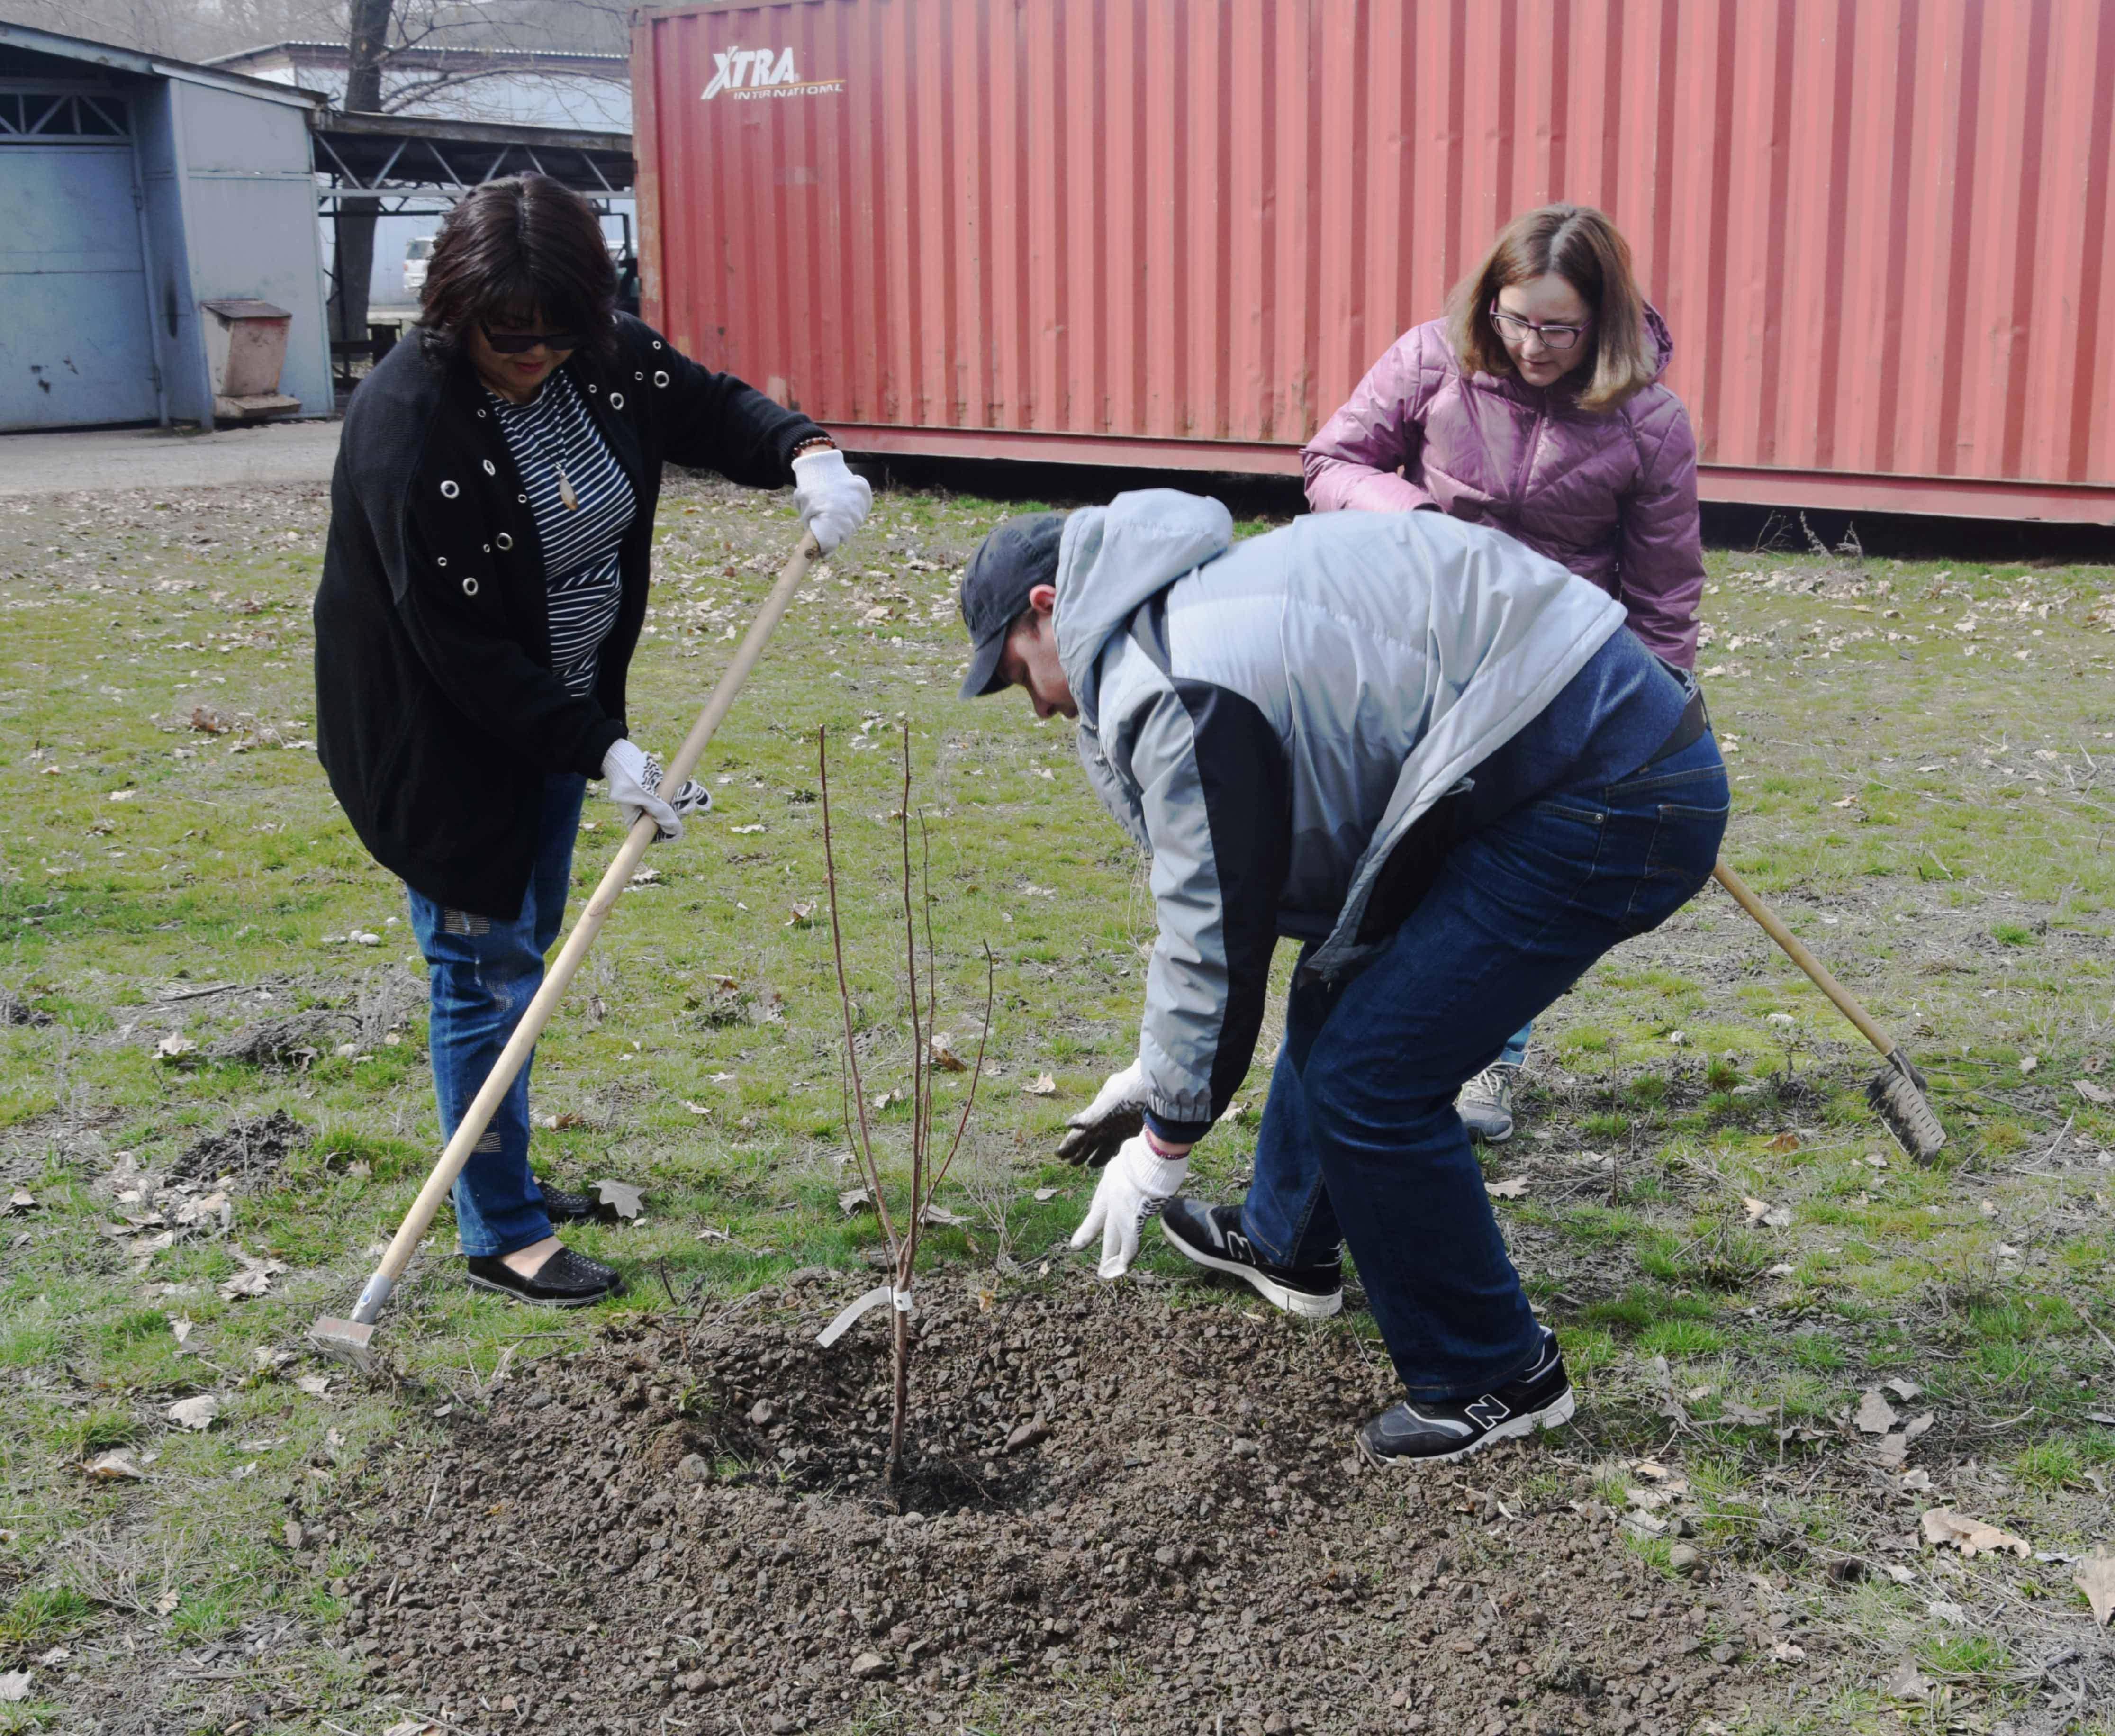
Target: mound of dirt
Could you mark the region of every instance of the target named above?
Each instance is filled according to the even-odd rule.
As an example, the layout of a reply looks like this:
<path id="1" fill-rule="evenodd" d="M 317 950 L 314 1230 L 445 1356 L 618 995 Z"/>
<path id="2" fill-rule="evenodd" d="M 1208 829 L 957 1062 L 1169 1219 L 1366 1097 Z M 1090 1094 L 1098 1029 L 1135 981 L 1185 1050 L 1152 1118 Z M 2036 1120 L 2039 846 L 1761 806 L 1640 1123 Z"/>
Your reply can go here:
<path id="1" fill-rule="evenodd" d="M 1768 1691 L 1737 1660 L 1770 1637 L 1730 1569 L 1668 1582 L 1626 1546 L 1561 1436 L 1420 1473 L 1361 1474 L 1347 1454 L 1351 1426 L 1389 1398 L 1390 1371 L 1369 1343 L 1232 1304 L 1178 1308 L 1136 1283 L 1106 1289 L 1070 1272 L 996 1299 L 951 1292 L 920 1318 L 911 1436 L 920 1456 L 894 1504 L 880 1488 L 889 1370 L 878 1313 L 828 1351 L 813 1339 L 836 1305 L 814 1288 L 762 1292 L 712 1320 L 673 1318 L 613 1330 L 597 1348 L 516 1371 L 484 1414 L 452 1410 L 442 1449 L 388 1456 L 323 1518 L 334 1541 L 371 1545 L 342 1642 L 382 1688 L 454 1723 L 626 1733 L 961 1727 L 1166 1733 L 1686 1731 L 1709 1710 Z"/>
<path id="2" fill-rule="evenodd" d="M 202 1137 L 174 1160 L 169 1170 L 172 1179 L 207 1181 L 232 1176 L 238 1185 L 252 1189 L 268 1183 L 311 1137 L 310 1130 L 281 1109 L 265 1115 L 236 1120 L 221 1131 Z"/>

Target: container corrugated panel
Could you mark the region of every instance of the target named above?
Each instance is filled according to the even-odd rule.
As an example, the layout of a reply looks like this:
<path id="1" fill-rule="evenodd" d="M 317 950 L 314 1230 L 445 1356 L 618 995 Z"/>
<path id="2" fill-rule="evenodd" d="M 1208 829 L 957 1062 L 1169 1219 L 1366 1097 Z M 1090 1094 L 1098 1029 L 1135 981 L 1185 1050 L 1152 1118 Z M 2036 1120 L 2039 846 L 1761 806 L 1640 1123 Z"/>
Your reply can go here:
<path id="1" fill-rule="evenodd" d="M 1602 206 L 1620 223 L 1677 342 L 1670 379 L 1696 424 L 1706 498 L 2115 522 L 2115 231 L 2108 206 L 2115 98 L 2115 4 L 2076 0 L 783 0 L 640 14 L 633 47 L 647 305 L 681 348 L 798 404 L 862 450 L 1296 472 L 1297 449 L 1398 333 L 1442 311 L 1447 292 L 1515 214 L 1559 198 Z"/>

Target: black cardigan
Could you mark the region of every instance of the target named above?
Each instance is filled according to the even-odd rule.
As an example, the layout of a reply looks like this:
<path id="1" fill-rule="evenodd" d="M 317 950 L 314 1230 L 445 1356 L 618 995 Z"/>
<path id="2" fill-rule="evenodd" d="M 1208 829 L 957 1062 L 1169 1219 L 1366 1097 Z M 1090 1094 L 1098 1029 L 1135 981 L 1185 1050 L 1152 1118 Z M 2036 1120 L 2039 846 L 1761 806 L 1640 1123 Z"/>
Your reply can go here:
<path id="1" fill-rule="evenodd" d="M 436 902 L 503 921 L 518 916 L 530 875 L 543 777 L 555 771 L 597 776 L 609 745 L 626 733 L 626 676 L 645 613 L 653 526 L 663 460 L 718 471 L 740 484 L 773 488 L 790 482 L 792 448 L 823 430 L 731 376 L 699 367 L 638 320 L 619 315 L 614 354 L 605 365 L 578 353 L 566 365 L 598 428 L 633 486 L 637 510 L 621 545 L 622 599 L 591 695 L 572 696 L 550 668 L 544 565 L 527 494 L 482 386 L 466 360 L 443 365 L 414 341 L 397 346 L 357 389 L 346 411 L 332 486 L 332 521 L 314 613 L 319 753 L 333 791 L 360 838 L 377 860 Z"/>

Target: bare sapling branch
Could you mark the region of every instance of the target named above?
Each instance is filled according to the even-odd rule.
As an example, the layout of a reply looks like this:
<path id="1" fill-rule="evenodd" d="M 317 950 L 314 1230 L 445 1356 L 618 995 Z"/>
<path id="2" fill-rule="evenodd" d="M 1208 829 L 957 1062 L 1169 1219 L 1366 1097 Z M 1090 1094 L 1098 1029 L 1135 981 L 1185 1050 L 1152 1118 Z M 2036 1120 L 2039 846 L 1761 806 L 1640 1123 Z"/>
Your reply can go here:
<path id="1" fill-rule="evenodd" d="M 898 1239 L 888 1211 L 874 1155 L 853 1026 L 852 998 L 845 967 L 837 879 L 835 870 L 827 760 L 827 728 L 819 729 L 819 768 L 828 891 L 834 958 L 840 997 L 847 1069 L 850 1076 L 857 1134 L 855 1147 L 892 1256 L 898 1253 Z"/>
<path id="2" fill-rule="evenodd" d="M 900 1477 L 908 1412 L 912 1298 L 923 1223 L 964 1137 L 985 1058 L 994 1003 L 995 959 L 985 946 L 986 995 L 975 1068 L 945 1157 L 937 1161 L 933 1135 L 940 1066 L 935 1054 L 939 996 L 930 882 L 930 835 L 924 817 L 919 815 L 922 861 L 915 875 L 910 846 L 913 775 L 911 733 L 906 723 L 902 733 L 897 867 L 903 932 L 903 968 L 911 1047 L 908 1215 L 899 1221 L 888 1204 L 857 1051 L 834 856 L 834 835 L 825 732 L 819 733 L 819 769 L 833 946 L 839 991 L 845 1051 L 841 1081 L 851 1101 L 846 1105 L 846 1123 L 885 1237 L 891 1276 L 892 1395 L 885 1482 L 894 1489 Z M 924 959 L 920 957 L 921 919 L 915 902 L 922 897 Z"/>

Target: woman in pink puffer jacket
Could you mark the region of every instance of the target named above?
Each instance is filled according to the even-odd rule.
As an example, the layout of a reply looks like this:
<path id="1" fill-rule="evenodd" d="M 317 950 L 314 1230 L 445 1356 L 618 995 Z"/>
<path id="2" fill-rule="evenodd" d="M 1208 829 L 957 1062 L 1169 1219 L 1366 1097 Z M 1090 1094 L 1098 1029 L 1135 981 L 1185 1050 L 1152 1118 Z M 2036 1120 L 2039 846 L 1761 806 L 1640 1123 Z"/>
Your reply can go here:
<path id="1" fill-rule="evenodd" d="M 1681 401 L 1659 381 L 1672 350 L 1666 324 L 1637 292 L 1626 242 L 1603 214 L 1588 208 L 1558 204 L 1524 214 L 1505 230 L 1480 269 L 1454 292 L 1447 319 L 1415 327 L 1396 342 L 1303 451 L 1307 496 L 1314 510 L 1438 511 L 1503 530 L 1602 588 L 1625 604 L 1631 631 L 1660 658 L 1684 669 L 1694 667 L 1703 579 L 1694 434 Z M 1512 1136 L 1513 1091 L 1532 1027 L 1517 1033 L 1498 1062 L 1463 1089 L 1458 1106 L 1471 1133 L 1495 1143 Z"/>
<path id="2" fill-rule="evenodd" d="M 1383 356 L 1303 452 L 1307 497 L 1314 511 L 1434 509 L 1503 530 L 1594 583 L 1626 604 L 1632 631 L 1658 655 L 1683 668 L 1693 667 L 1703 578 L 1693 433 L 1681 401 L 1659 380 L 1672 351 L 1667 326 L 1636 291 L 1626 244 L 1604 215 L 1581 206 L 1552 205 L 1518 218 L 1499 238 L 1482 267 L 1456 292 L 1448 318 L 1413 328 Z"/>

